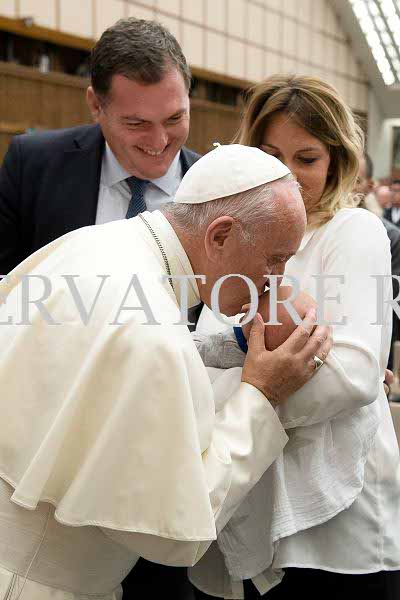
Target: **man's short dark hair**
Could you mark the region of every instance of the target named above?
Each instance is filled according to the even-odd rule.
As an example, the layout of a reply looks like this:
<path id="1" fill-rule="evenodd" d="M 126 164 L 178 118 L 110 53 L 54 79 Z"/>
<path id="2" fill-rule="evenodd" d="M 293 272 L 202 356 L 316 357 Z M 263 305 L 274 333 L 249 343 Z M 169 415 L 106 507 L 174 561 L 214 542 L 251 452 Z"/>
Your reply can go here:
<path id="1" fill-rule="evenodd" d="M 366 176 L 368 179 L 372 179 L 373 175 L 373 165 L 371 157 L 365 152 L 364 151 L 364 156 L 366 167 Z"/>
<path id="2" fill-rule="evenodd" d="M 154 84 L 159 83 L 171 68 L 176 68 L 182 75 L 186 88 L 190 91 L 191 73 L 181 48 L 174 36 L 163 26 L 158 22 L 133 18 L 120 20 L 104 32 L 92 50 L 90 63 L 91 79 L 92 86 L 97 95 L 105 99 L 110 91 L 113 76 L 119 74 L 143 84 Z"/>

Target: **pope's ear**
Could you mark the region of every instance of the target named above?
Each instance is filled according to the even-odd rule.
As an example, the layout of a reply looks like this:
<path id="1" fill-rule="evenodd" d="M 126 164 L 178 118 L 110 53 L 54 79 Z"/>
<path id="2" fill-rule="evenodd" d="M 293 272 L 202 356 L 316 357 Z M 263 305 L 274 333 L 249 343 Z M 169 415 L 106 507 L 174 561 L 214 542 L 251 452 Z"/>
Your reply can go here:
<path id="1" fill-rule="evenodd" d="M 211 222 L 207 228 L 205 235 L 205 247 L 207 255 L 210 260 L 216 259 L 221 257 L 221 255 L 226 247 L 228 241 L 232 235 L 233 231 L 234 219 L 228 216 L 221 216 Z"/>

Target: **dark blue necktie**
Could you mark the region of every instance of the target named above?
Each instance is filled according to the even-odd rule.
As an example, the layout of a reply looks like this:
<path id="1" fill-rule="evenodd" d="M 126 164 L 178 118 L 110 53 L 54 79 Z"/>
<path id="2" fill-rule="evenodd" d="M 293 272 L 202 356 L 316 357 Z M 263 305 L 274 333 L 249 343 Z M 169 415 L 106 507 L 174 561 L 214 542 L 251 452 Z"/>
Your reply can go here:
<path id="1" fill-rule="evenodd" d="M 131 198 L 126 216 L 127 219 L 134 217 L 147 210 L 145 199 L 144 197 L 145 187 L 148 182 L 145 180 L 140 179 L 134 176 L 125 179 L 129 187 L 132 195 Z"/>

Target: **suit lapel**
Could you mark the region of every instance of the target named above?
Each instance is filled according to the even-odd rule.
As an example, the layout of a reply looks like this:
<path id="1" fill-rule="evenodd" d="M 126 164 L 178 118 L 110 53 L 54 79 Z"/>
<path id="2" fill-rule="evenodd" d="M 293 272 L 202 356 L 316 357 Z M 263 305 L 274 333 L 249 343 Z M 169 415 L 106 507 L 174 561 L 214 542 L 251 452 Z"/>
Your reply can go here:
<path id="1" fill-rule="evenodd" d="M 58 171 L 58 179 L 53 197 L 59 199 L 50 211 L 55 213 L 47 215 L 48 222 L 53 224 L 54 232 L 53 239 L 73 230 L 89 225 L 95 224 L 101 172 L 102 159 L 104 148 L 104 139 L 99 125 L 91 125 L 80 130 L 61 158 L 62 162 Z M 180 157 L 183 176 L 200 156 L 184 148 L 182 148 Z"/>
<path id="2" fill-rule="evenodd" d="M 180 157 L 182 168 L 182 175 L 183 177 L 190 168 L 200 157 L 200 155 L 193 152 L 182 146 Z M 191 308 L 188 313 L 190 322 L 194 323 L 193 325 L 189 325 L 189 331 L 193 332 L 196 328 L 198 320 L 204 304 L 202 301 L 200 304 L 196 306 Z"/>
<path id="3" fill-rule="evenodd" d="M 60 184 L 59 197 L 61 201 L 58 206 L 58 219 L 64 230 L 62 234 L 84 226 L 94 225 L 96 216 L 104 143 L 104 139 L 99 126 L 95 125 L 87 128 L 75 138 L 72 145 L 63 153 L 62 178 Z"/>
<path id="4" fill-rule="evenodd" d="M 182 147 L 180 155 L 180 159 L 182 167 L 182 176 L 184 176 L 189 169 L 200 157 L 201 156 L 187 149 L 188 148 Z"/>

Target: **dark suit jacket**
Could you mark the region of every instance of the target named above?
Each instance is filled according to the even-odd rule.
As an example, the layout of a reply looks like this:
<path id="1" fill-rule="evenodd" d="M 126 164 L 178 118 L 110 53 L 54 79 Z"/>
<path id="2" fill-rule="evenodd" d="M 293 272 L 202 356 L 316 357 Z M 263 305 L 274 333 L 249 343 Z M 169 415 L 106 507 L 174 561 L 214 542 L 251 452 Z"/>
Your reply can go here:
<path id="1" fill-rule="evenodd" d="M 68 232 L 95 223 L 104 140 L 100 127 L 96 125 L 87 125 L 69 129 L 49 131 L 33 135 L 23 135 L 15 137 L 11 143 L 0 171 L 0 275 L 6 274 L 33 252 Z M 200 156 L 183 147 L 181 154 L 181 160 L 183 175 Z"/>
<path id="2" fill-rule="evenodd" d="M 390 240 L 391 254 L 391 259 L 392 275 L 400 276 L 400 228 L 385 218 L 381 219 L 387 231 L 388 236 Z M 392 343 L 400 339 L 400 319 L 394 311 L 393 313 Z M 393 278 L 393 297 L 396 298 L 399 292 L 399 284 L 397 280 Z M 391 348 L 388 364 L 389 369 L 393 367 L 393 348 Z"/>
<path id="3" fill-rule="evenodd" d="M 391 223 L 393 223 L 397 226 L 399 226 L 400 222 L 394 223 L 392 217 L 392 208 L 388 208 L 384 210 L 383 217 L 385 219 Z"/>
<path id="4" fill-rule="evenodd" d="M 386 218 L 382 218 L 382 221 L 387 231 L 388 236 L 390 240 L 391 251 L 392 259 L 392 274 L 399 276 L 400 274 L 400 228 L 387 220 Z"/>

